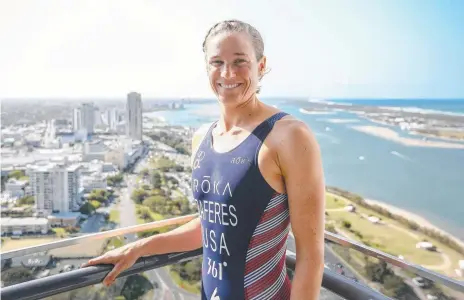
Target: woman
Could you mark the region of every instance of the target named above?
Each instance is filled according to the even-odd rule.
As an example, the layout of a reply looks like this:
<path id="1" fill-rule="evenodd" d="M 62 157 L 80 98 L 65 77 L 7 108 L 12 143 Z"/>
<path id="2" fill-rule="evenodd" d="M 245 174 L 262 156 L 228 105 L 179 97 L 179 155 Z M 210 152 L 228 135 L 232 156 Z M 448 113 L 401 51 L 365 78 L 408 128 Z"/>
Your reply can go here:
<path id="1" fill-rule="evenodd" d="M 203 44 L 210 85 L 217 97 L 221 112 L 219 120 L 210 126 L 204 126 L 197 131 L 193 138 L 192 173 L 192 190 L 199 209 L 199 218 L 170 232 L 143 239 L 111 251 L 100 257 L 90 260 L 87 265 L 108 264 L 116 265 L 103 281 L 107 285 L 111 284 L 119 273 L 128 268 L 141 256 L 192 250 L 203 246 L 202 289 L 202 299 L 318 299 L 323 270 L 324 236 L 324 180 L 319 149 L 315 138 L 304 123 L 258 100 L 259 83 L 266 70 L 266 60 L 263 41 L 258 31 L 249 24 L 235 20 L 219 22 L 210 29 Z M 285 268 L 286 240 L 290 226 L 295 238 L 297 257 L 293 282 L 289 281 Z"/>

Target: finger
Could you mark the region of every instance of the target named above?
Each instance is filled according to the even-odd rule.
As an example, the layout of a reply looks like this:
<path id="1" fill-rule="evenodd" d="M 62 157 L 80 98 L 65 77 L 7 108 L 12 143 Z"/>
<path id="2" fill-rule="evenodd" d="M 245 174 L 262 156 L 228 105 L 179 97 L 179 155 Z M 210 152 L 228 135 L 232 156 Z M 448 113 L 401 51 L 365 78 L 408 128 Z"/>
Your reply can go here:
<path id="1" fill-rule="evenodd" d="M 105 278 L 103 282 L 106 286 L 108 286 L 112 284 L 116 278 L 125 268 L 125 264 L 124 262 L 120 262 L 116 264 L 112 270 Z"/>
<path id="2" fill-rule="evenodd" d="M 103 257 L 99 257 L 92 259 L 91 259 L 86 263 L 83 264 L 82 267 L 86 267 L 95 265 L 100 264 L 104 264 L 111 263 L 111 257 L 105 256 L 101 256 Z"/>

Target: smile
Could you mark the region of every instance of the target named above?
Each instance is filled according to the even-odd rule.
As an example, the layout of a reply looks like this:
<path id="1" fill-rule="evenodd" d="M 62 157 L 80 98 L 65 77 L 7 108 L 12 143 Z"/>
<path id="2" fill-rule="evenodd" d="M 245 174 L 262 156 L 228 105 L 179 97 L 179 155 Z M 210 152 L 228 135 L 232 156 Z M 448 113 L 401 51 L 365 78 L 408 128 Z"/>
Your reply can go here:
<path id="1" fill-rule="evenodd" d="M 232 84 L 226 85 L 227 84 L 218 83 L 219 86 L 223 88 L 230 89 L 236 88 L 237 87 L 241 85 L 241 83 Z"/>

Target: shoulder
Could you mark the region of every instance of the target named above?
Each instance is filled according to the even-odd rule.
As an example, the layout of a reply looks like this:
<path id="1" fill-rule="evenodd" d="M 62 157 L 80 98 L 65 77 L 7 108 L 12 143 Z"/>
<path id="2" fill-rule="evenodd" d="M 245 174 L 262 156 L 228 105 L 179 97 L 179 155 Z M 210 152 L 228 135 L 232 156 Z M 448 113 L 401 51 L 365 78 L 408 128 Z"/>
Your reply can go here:
<path id="1" fill-rule="evenodd" d="M 203 140 L 204 137 L 207 133 L 209 129 L 214 123 L 215 122 L 209 122 L 211 123 L 206 123 L 201 125 L 193 134 L 192 139 L 192 144 L 195 145 L 196 143 L 197 142 Z"/>
<path id="2" fill-rule="evenodd" d="M 209 129 L 214 123 L 215 122 L 209 122 L 211 123 L 206 123 L 200 126 L 194 133 L 192 137 L 192 156 L 194 156 L 198 147 L 199 147 L 204 138 L 207 133 Z"/>
<path id="3" fill-rule="evenodd" d="M 276 122 L 271 135 L 271 146 L 276 154 L 277 154 L 278 162 L 281 168 L 285 165 L 291 165 L 304 158 L 308 158 L 310 160 L 319 158 L 319 146 L 315 137 L 312 131 L 307 124 L 300 120 L 299 120 L 292 116 L 287 116 Z"/>
<path id="4" fill-rule="evenodd" d="M 314 135 L 312 131 L 306 123 L 290 115 L 288 115 L 275 123 L 274 127 L 272 131 L 272 138 L 274 146 L 278 148 L 287 148 L 297 144 L 306 143 L 317 143 L 315 139 Z"/>

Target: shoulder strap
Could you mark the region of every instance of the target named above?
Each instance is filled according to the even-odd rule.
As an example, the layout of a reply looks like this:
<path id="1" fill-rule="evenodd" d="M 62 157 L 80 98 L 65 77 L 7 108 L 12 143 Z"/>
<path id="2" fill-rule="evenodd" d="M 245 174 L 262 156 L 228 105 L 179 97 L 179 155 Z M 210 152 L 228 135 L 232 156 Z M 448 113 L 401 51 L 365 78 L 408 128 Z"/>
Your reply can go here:
<path id="1" fill-rule="evenodd" d="M 203 144 L 206 142 L 207 144 L 210 139 L 211 132 L 215 125 L 216 125 L 217 121 L 214 121 L 209 127 L 208 129 L 199 142 L 198 145 L 194 151 L 193 153 L 192 151 L 191 161 L 193 161 L 193 159 L 196 155 L 199 149 L 202 148 L 203 148 Z M 207 124 L 203 124 L 202 126 L 206 127 Z"/>
<path id="2" fill-rule="evenodd" d="M 254 134 L 263 143 L 265 139 L 271 131 L 276 122 L 289 114 L 282 112 L 278 112 L 270 117 L 264 121 L 259 125 L 255 129 L 252 134 Z"/>
<path id="3" fill-rule="evenodd" d="M 258 166 L 258 157 L 260 150 L 261 147 L 264 142 L 264 141 L 271 131 L 277 121 L 281 119 L 288 114 L 284 112 L 280 112 L 275 114 L 266 120 L 262 123 L 254 130 L 252 134 L 255 135 L 258 140 L 258 146 L 257 144 L 256 150 L 254 154 L 254 160 L 255 166 Z"/>

